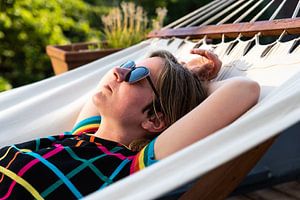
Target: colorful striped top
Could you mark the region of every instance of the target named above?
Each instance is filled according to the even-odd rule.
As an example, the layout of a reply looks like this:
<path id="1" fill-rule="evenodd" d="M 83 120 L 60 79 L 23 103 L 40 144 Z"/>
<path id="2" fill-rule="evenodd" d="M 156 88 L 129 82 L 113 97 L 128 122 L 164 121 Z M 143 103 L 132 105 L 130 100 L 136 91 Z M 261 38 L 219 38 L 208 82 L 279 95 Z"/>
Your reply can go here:
<path id="1" fill-rule="evenodd" d="M 100 116 L 94 116 L 86 119 L 78 123 L 71 132 L 66 132 L 60 135 L 43 138 L 39 138 L 35 140 L 19 144 L 4 147 L 0 149 L 0 199 L 78 199 L 97 190 L 102 189 L 115 182 L 156 162 L 154 155 L 154 145 L 155 139 L 151 142 L 139 152 L 133 152 L 121 144 L 96 137 L 92 135 L 99 127 L 101 120 Z"/>

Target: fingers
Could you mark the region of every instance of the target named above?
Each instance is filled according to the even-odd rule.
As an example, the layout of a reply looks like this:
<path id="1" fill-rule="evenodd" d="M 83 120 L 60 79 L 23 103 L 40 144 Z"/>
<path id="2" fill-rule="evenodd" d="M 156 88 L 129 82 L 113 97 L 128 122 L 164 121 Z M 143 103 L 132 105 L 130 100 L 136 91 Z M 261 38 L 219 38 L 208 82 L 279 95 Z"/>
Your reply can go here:
<path id="1" fill-rule="evenodd" d="M 216 62 L 220 62 L 220 61 L 217 55 L 213 53 L 213 52 L 209 50 L 199 49 L 192 49 L 191 52 L 193 54 L 197 54 L 205 57 L 210 60 L 213 60 L 211 61 L 218 63 Z"/>
<path id="2" fill-rule="evenodd" d="M 211 60 L 215 63 L 219 63 L 220 61 L 217 55 L 213 53 L 213 52 L 209 50 L 199 49 L 192 49 L 191 52 L 193 54 L 197 54 L 205 57 L 210 60 Z"/>
<path id="3" fill-rule="evenodd" d="M 193 54 L 197 54 L 206 58 L 210 64 L 211 65 L 207 65 L 204 67 L 203 68 L 209 71 L 204 75 L 208 75 L 206 76 L 209 77 L 209 81 L 210 80 L 216 77 L 221 68 L 222 64 L 221 60 L 218 57 L 218 56 L 211 51 L 202 49 L 192 49 L 191 52 Z"/>
<path id="4" fill-rule="evenodd" d="M 191 52 L 193 54 L 197 54 L 201 56 L 203 56 L 209 60 L 210 60 L 214 63 L 215 67 L 219 69 L 221 67 L 222 63 L 221 61 L 216 54 L 215 54 L 211 51 L 210 50 L 198 49 L 192 49 Z"/>

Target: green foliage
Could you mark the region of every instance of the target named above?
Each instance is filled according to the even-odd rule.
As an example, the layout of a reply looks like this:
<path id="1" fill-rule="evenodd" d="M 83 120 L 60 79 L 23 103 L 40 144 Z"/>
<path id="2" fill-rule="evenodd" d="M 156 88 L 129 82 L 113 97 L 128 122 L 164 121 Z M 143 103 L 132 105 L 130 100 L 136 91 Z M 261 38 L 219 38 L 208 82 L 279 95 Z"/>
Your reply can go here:
<path id="1" fill-rule="evenodd" d="M 108 12 L 108 8 L 102 7 L 94 7 L 81 0 L 15 0 L 2 0 L 0 10 L 0 68 L 1 76 L 5 77 L 14 87 L 40 80 L 53 75 L 50 61 L 45 52 L 45 47 L 50 44 L 64 44 L 72 42 L 87 41 L 97 41 L 101 40 L 101 33 L 99 29 L 99 19 L 95 17 Z"/>
<path id="2" fill-rule="evenodd" d="M 12 88 L 12 87 L 7 80 L 0 76 L 0 92 L 8 90 Z"/>
<path id="3" fill-rule="evenodd" d="M 163 20 L 167 12 L 166 8 L 156 8 L 157 14 L 156 19 L 152 19 L 152 25 L 149 21 L 147 14 L 141 6 L 135 6 L 133 2 L 127 3 L 123 2 L 119 7 L 115 7 L 110 11 L 108 15 L 104 16 L 101 18 L 104 25 L 104 31 L 105 39 L 109 47 L 114 48 L 123 48 L 128 47 L 141 41 L 145 38 L 147 33 L 154 29 L 158 29 L 162 26 Z"/>
<path id="4" fill-rule="evenodd" d="M 50 44 L 63 44 L 77 42 L 94 41 L 99 42 L 103 37 L 100 31 L 103 27 L 101 16 L 108 13 L 110 7 L 120 5 L 121 0 L 26 0 L 0 0 L 0 77 L 4 78 L 6 83 L 10 84 L 15 87 L 34 82 L 53 75 L 53 71 L 51 67 L 50 60 L 46 54 L 45 47 Z M 167 7 L 168 11 L 168 15 L 165 20 L 165 24 L 170 23 L 187 13 L 212 0 L 172 0 L 168 1 L 158 0 L 130 0 L 137 5 L 143 6 L 147 13 L 148 18 L 154 18 L 156 14 L 155 8 L 160 7 Z"/>
<path id="5" fill-rule="evenodd" d="M 90 3 L 95 5 L 99 5 L 104 6 L 102 5 L 111 6 L 116 6 L 120 5 L 121 2 L 133 2 L 137 5 L 141 6 L 147 11 L 148 17 L 154 17 L 156 14 L 156 8 L 159 7 L 166 7 L 168 11 L 168 15 L 167 15 L 165 20 L 165 24 L 168 24 L 193 11 L 202 6 L 207 4 L 213 0 L 167 0 L 169 1 L 163 0 L 84 0 Z"/>

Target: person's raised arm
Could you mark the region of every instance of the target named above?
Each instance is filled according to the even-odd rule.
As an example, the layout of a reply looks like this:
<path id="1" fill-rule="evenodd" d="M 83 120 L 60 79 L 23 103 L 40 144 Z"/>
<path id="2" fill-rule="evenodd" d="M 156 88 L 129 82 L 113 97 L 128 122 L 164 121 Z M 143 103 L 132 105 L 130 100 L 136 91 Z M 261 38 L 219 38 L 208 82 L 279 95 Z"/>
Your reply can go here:
<path id="1" fill-rule="evenodd" d="M 205 100 L 199 105 L 160 134 L 156 140 L 154 148 L 156 159 L 162 159 L 205 137 L 230 124 L 253 106 L 255 105 L 258 99 L 260 91 L 259 85 L 254 81 L 244 78 L 234 78 L 223 81 L 210 83 L 208 87 L 208 93 L 210 94 L 206 100 Z"/>

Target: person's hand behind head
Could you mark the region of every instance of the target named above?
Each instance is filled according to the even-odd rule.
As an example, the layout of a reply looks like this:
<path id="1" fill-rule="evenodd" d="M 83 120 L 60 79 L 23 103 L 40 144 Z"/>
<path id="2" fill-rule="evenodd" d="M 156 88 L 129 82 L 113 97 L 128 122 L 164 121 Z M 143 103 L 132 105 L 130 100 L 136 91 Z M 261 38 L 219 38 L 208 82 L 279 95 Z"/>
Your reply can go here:
<path id="1" fill-rule="evenodd" d="M 199 49 L 192 49 L 190 53 L 199 55 L 199 57 L 193 59 L 184 64 L 189 69 L 195 74 L 202 80 L 208 81 L 214 79 L 218 74 L 220 70 L 222 63 L 218 56 L 211 51 L 207 50 Z"/>

